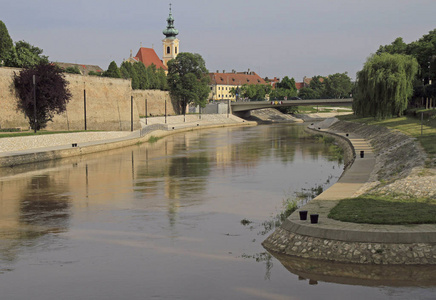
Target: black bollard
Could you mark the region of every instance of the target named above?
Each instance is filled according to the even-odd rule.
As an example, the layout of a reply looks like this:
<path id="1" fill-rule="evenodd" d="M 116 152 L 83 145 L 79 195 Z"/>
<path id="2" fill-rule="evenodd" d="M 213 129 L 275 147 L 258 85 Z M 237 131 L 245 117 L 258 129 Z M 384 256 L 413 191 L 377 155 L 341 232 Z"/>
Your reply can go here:
<path id="1" fill-rule="evenodd" d="M 312 224 L 317 224 L 318 222 L 319 215 L 317 214 L 310 214 L 311 225 Z"/>
<path id="2" fill-rule="evenodd" d="M 360 157 L 363 158 L 364 158 L 364 151 L 362 151 L 364 150 L 360 151 Z"/>
<path id="3" fill-rule="evenodd" d="M 308 212 L 307 210 L 302 210 L 300 211 L 299 212 L 300 220 L 307 220 L 307 216 Z"/>

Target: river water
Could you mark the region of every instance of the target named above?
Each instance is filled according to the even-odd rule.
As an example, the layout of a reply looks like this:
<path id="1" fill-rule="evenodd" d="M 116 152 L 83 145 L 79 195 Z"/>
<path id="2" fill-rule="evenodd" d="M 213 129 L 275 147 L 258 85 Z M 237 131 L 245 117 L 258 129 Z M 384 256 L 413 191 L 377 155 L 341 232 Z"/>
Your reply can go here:
<path id="1" fill-rule="evenodd" d="M 283 208 L 283 201 L 332 185 L 341 174 L 343 164 L 330 147 L 308 138 L 301 125 L 270 125 L 253 127 L 203 130 L 177 134 L 155 142 L 96 154 L 0 170 L 0 299 L 248 299 L 435 299 L 434 267 L 401 269 L 378 267 L 357 270 L 355 266 L 273 257 L 260 244 L 272 231 L 276 216 Z M 407 277 L 396 278 L 397 273 L 410 273 Z"/>

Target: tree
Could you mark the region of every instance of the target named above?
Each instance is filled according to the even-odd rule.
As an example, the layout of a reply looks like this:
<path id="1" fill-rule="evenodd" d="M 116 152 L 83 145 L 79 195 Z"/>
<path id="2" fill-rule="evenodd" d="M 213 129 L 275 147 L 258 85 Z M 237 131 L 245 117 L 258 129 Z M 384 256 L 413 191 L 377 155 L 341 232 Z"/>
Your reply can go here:
<path id="1" fill-rule="evenodd" d="M 398 54 L 408 54 L 408 46 L 403 40 L 401 37 L 398 37 L 395 41 L 390 44 L 391 45 L 380 46 L 376 53 L 378 55 L 383 54 L 381 53 Z"/>
<path id="2" fill-rule="evenodd" d="M 60 114 L 66 110 L 66 106 L 71 97 L 71 94 L 67 87 L 68 84 L 61 69 L 57 66 L 53 64 L 49 64 L 45 62 L 41 63 L 31 68 L 26 68 L 19 72 L 19 74 L 14 73 L 14 85 L 20 100 L 17 105 L 19 109 L 25 113 L 29 120 L 30 127 L 35 130 L 39 130 L 46 127 L 47 122 L 52 120 L 55 114 Z M 35 75 L 36 90 L 36 120 L 35 122 L 34 113 L 35 105 L 33 89 L 33 75 Z"/>
<path id="3" fill-rule="evenodd" d="M 72 66 L 68 67 L 64 70 L 65 73 L 76 74 L 81 74 L 81 72 L 77 66 L 72 67 Z"/>
<path id="4" fill-rule="evenodd" d="M 353 109 L 356 114 L 362 116 L 371 116 L 379 119 L 383 119 L 393 116 L 401 116 L 403 112 L 407 107 L 408 101 L 413 92 L 413 82 L 418 70 L 418 64 L 415 58 L 406 55 L 382 53 L 379 55 L 372 55 L 366 62 L 362 70 L 357 73 L 357 89 L 353 104 Z"/>
<path id="5" fill-rule="evenodd" d="M 169 61 L 168 64 L 168 71 L 167 80 L 170 93 L 173 97 L 177 99 L 179 107 L 179 111 L 183 114 L 186 113 L 186 108 L 189 103 L 193 103 L 202 107 L 206 105 L 209 93 L 209 89 L 208 85 L 210 80 L 203 58 L 199 54 L 185 53 L 181 52 L 176 58 Z"/>
<path id="6" fill-rule="evenodd" d="M 318 97 L 318 95 L 312 88 L 308 87 L 304 87 L 300 89 L 298 95 L 301 99 L 317 99 Z"/>
<path id="7" fill-rule="evenodd" d="M 267 94 L 270 94 L 271 90 L 272 89 L 270 85 L 258 84 L 253 84 L 247 85 L 249 84 L 244 84 L 241 88 L 241 95 L 249 99 L 256 100 L 263 100 L 265 99 Z"/>
<path id="8" fill-rule="evenodd" d="M 325 87 L 324 96 L 327 98 L 331 98 L 335 99 L 346 98 L 350 97 L 353 86 L 351 79 L 347 74 L 347 72 L 343 73 L 338 73 L 328 76 L 325 80 Z"/>
<path id="9" fill-rule="evenodd" d="M 5 64 L 10 60 L 13 53 L 14 48 L 13 46 L 13 42 L 9 35 L 8 31 L 5 24 L 1 21 L 0 22 L 0 66 L 4 65 Z"/>
<path id="10" fill-rule="evenodd" d="M 119 69 L 115 61 L 113 61 L 109 64 L 108 69 L 108 70 L 103 73 L 104 78 L 105 77 L 116 78 L 121 78 L 121 74 Z"/>
<path id="11" fill-rule="evenodd" d="M 125 61 L 121 64 L 120 69 L 120 71 L 122 78 L 126 79 L 130 78 L 131 79 L 132 89 L 139 89 L 140 87 L 138 76 L 134 67 L 132 63 Z"/>
<path id="12" fill-rule="evenodd" d="M 16 60 L 16 65 L 13 67 L 30 68 L 37 65 L 43 63 L 48 63 L 48 57 L 42 54 L 43 50 L 24 41 L 20 41 L 15 43 Z"/>
<path id="13" fill-rule="evenodd" d="M 276 88 L 270 93 L 270 98 L 273 99 L 280 99 L 289 98 L 293 97 L 297 95 L 297 91 L 294 78 L 289 79 L 289 78 L 290 77 L 286 76 L 280 82 L 276 84 Z"/>

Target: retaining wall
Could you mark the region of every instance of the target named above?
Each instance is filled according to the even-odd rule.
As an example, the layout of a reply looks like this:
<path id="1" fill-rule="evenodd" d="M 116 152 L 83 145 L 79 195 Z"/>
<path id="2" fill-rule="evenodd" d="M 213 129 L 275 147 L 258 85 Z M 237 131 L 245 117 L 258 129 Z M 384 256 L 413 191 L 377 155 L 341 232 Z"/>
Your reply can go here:
<path id="1" fill-rule="evenodd" d="M 177 102 L 171 98 L 168 91 L 152 90 L 133 90 L 132 95 L 140 116 L 161 116 L 165 115 L 165 100 L 166 102 L 166 111 L 167 115 L 175 115 L 178 113 L 178 109 Z"/>
<path id="2" fill-rule="evenodd" d="M 167 115 L 173 115 L 177 114 L 177 106 L 175 101 L 170 98 L 169 92 L 156 90 L 132 90 L 130 80 L 71 74 L 65 74 L 72 97 L 67 106 L 66 112 L 60 115 L 55 115 L 53 122 L 48 122 L 47 130 L 85 130 L 85 110 L 84 91 L 86 91 L 86 118 L 87 130 L 129 131 L 131 127 L 131 96 L 133 96 L 133 130 L 140 129 L 139 116 L 145 115 L 145 99 L 147 99 L 148 116 L 165 115 L 165 100 L 167 100 Z M 17 128 L 28 129 L 29 125 L 24 113 L 17 111 L 16 107 L 18 99 L 13 84 L 13 73 L 18 73 L 22 69 L 0 67 L 0 128 Z"/>
<path id="3" fill-rule="evenodd" d="M 323 227 L 316 226 L 308 228 L 304 234 L 288 219 L 296 217 L 294 213 L 261 244 L 269 250 L 290 256 L 320 260 L 365 264 L 422 265 L 436 265 L 436 227 L 432 224 L 402 226 L 400 225 L 380 226 L 368 224 L 359 224 L 342 222 L 338 221 L 336 225 L 328 224 Z M 379 158 L 386 155 L 391 156 L 397 156 L 396 148 L 401 148 L 411 143 L 410 147 L 415 150 L 415 154 L 418 158 L 408 160 L 409 156 L 401 156 L 404 164 L 420 165 L 423 159 L 417 154 L 410 137 L 398 133 L 376 127 L 349 124 L 348 122 L 338 122 L 330 127 L 343 132 L 354 132 L 365 137 L 370 140 Z M 340 142 L 345 138 L 335 134 L 323 132 L 322 134 L 333 135 L 345 149 L 345 153 L 349 156 L 345 161 L 349 160 L 350 156 L 356 156 L 349 150 L 350 146 L 345 142 Z M 384 159 L 386 165 L 382 168 L 395 169 L 399 158 L 394 159 Z M 322 201 L 337 202 L 332 200 L 318 200 L 319 205 L 327 205 Z M 388 176 L 392 172 L 384 172 L 382 176 Z M 340 232 L 344 234 L 336 234 L 335 230 Z M 397 178 L 395 175 L 388 178 Z M 380 172 L 376 167 L 375 171 Z M 408 173 L 404 170 L 404 174 Z"/>

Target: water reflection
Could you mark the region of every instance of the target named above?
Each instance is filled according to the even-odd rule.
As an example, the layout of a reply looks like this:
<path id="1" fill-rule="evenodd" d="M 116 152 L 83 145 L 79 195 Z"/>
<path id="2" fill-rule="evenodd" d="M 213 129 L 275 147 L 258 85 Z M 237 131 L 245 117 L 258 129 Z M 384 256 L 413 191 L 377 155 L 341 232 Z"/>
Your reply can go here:
<path id="1" fill-rule="evenodd" d="M 350 264 L 300 258 L 274 253 L 270 253 L 289 271 L 298 276 L 298 280 L 307 280 L 309 284 L 316 284 L 321 281 L 326 282 L 352 285 L 375 286 L 396 286 L 400 287 L 415 286 L 434 286 L 436 282 L 436 268 L 432 266 L 391 265 L 393 266 L 381 265 L 372 265 Z"/>
<path id="2" fill-rule="evenodd" d="M 57 299 L 61 294 L 70 299 L 141 299 L 153 297 L 163 299 L 251 299 L 260 293 L 267 298 L 276 295 L 294 295 L 298 300 L 302 295 L 322 293 L 326 287 L 319 283 L 320 293 L 307 289 L 298 294 L 299 280 L 289 281 L 292 274 L 280 265 L 277 260 L 262 248 L 259 232 L 263 227 L 262 222 L 274 216 L 281 207 L 283 198 L 302 190 L 310 194 L 313 186 L 320 185 L 326 188 L 335 182 L 341 173 L 342 165 L 338 158 L 331 157 L 329 148 L 308 137 L 301 126 L 280 125 L 245 128 L 213 129 L 177 134 L 155 142 L 84 156 L 0 170 L 0 265 L 2 297 L 21 299 Z M 22 285 L 39 287 L 36 294 L 30 289 L 21 289 Z M 245 218 L 253 223 L 243 227 L 240 222 Z M 304 277 L 316 282 L 319 278 Z"/>
<path id="3" fill-rule="evenodd" d="M 0 215 L 0 262 L 13 262 L 17 259 L 19 252 L 24 248 L 31 248 L 38 244 L 38 240 L 50 234 L 58 234 L 67 231 L 69 227 L 70 215 L 70 206 L 69 187 L 61 181 L 57 179 L 55 175 L 38 175 L 16 181 L 11 184 L 7 184 L 10 182 L 1 182 L 1 198 L 0 200 L 2 208 Z"/>

